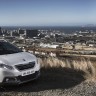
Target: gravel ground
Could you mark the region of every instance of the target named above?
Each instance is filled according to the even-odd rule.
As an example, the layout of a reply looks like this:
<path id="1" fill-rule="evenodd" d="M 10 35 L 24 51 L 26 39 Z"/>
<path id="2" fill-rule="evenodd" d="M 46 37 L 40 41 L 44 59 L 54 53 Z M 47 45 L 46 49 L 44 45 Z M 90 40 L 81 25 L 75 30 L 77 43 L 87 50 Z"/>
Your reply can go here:
<path id="1" fill-rule="evenodd" d="M 91 81 L 91 83 L 85 82 L 84 78 L 83 77 L 84 73 L 82 72 L 77 71 L 70 69 L 54 68 L 50 68 L 52 69 L 42 69 L 41 72 L 41 76 L 38 80 L 27 83 L 22 85 L 16 86 L 7 86 L 3 88 L 0 89 L 1 93 L 0 91 L 0 96 L 96 96 L 96 83 L 92 83 Z"/>

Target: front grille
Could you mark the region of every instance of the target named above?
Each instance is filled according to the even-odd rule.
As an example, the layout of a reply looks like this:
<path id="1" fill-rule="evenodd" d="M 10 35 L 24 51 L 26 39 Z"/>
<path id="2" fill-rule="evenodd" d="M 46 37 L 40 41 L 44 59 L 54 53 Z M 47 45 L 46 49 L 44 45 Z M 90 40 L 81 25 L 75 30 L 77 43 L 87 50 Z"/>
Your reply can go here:
<path id="1" fill-rule="evenodd" d="M 25 64 L 15 65 L 17 69 L 21 71 L 24 70 L 34 68 L 35 64 L 35 60 L 34 62 L 30 62 L 27 64 Z"/>
<path id="2" fill-rule="evenodd" d="M 39 71 L 34 72 L 36 73 L 30 75 L 24 76 L 18 76 L 18 80 L 20 80 L 22 82 L 29 81 L 38 77 L 39 75 Z"/>

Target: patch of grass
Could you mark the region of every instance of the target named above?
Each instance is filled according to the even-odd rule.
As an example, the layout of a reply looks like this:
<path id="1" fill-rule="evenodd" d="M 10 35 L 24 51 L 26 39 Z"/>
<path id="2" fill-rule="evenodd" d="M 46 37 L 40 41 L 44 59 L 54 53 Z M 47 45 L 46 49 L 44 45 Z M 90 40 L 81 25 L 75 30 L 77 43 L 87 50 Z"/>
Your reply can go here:
<path id="1" fill-rule="evenodd" d="M 77 58 L 78 59 L 74 58 L 76 59 L 68 58 L 62 58 L 50 57 L 48 58 L 44 58 L 40 59 L 40 61 L 41 67 L 46 68 L 61 68 L 59 67 L 64 68 L 69 68 L 73 69 L 77 71 L 82 71 L 86 74 L 84 74 L 84 78 L 87 80 L 90 80 L 95 81 L 94 78 L 95 80 L 96 74 L 96 69 L 91 60 L 90 62 L 90 59 L 80 58 L 79 59 Z"/>

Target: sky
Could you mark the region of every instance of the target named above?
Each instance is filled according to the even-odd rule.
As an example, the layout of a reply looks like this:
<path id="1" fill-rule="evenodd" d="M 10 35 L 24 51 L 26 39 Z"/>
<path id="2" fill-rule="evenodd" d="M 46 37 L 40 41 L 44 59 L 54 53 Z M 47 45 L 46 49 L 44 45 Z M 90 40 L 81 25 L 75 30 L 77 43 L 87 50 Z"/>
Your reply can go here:
<path id="1" fill-rule="evenodd" d="M 74 25 L 93 24 L 96 24 L 96 0 L 0 0 L 0 26 L 57 26 Z"/>

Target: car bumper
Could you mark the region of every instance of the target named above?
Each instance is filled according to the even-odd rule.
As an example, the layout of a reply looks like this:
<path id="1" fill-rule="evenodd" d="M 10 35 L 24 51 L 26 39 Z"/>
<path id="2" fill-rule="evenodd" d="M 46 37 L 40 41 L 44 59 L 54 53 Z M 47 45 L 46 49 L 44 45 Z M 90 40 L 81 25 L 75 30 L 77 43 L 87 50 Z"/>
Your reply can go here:
<path id="1" fill-rule="evenodd" d="M 6 77 L 4 78 L 2 83 L 0 84 L 3 85 L 16 85 L 24 83 L 37 79 L 40 75 L 40 71 L 35 71 L 35 73 L 29 75 L 23 76 L 19 75 L 21 76 L 8 77 Z"/>

